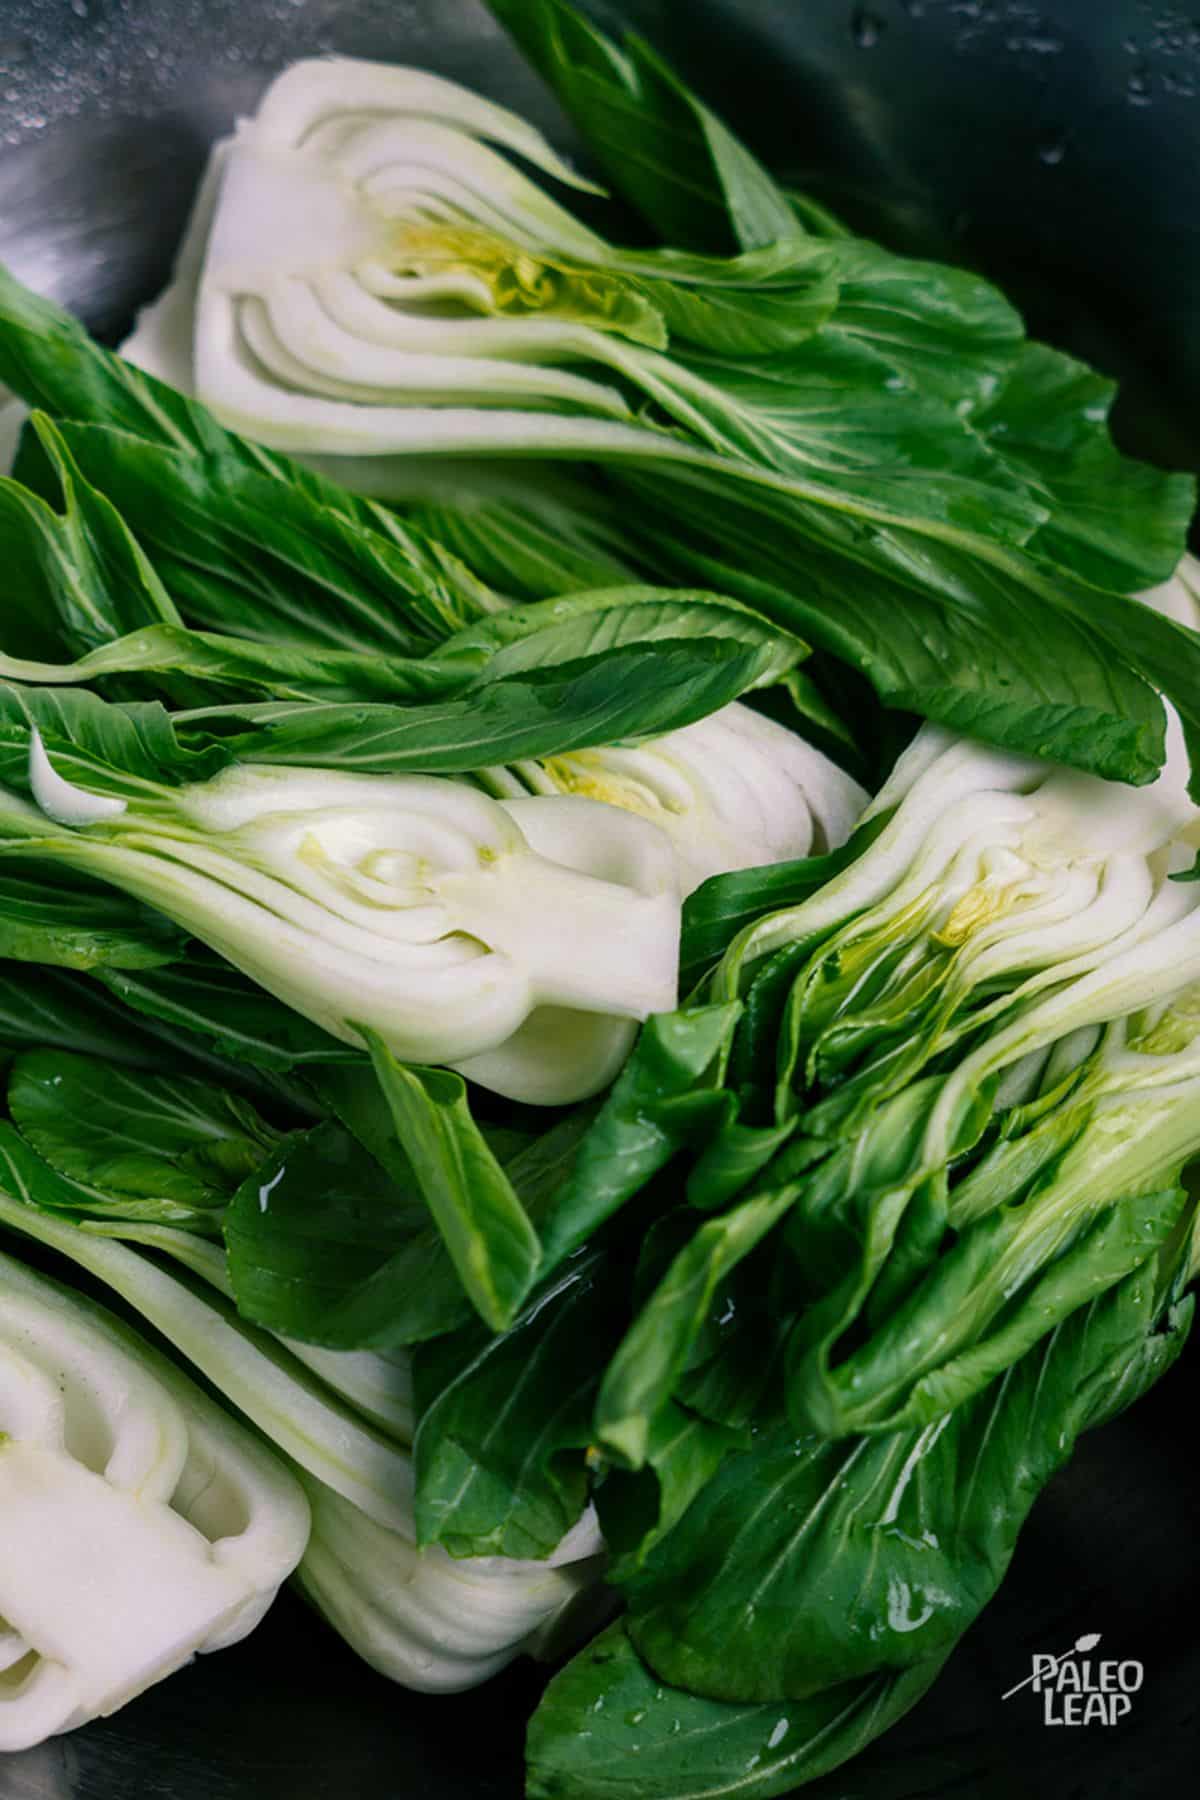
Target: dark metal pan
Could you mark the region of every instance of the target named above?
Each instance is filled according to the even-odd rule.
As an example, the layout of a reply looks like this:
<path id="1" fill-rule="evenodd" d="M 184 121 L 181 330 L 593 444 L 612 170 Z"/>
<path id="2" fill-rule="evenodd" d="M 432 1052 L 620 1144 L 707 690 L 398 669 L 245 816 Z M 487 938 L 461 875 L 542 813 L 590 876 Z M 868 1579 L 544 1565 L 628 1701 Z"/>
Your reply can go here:
<path id="1" fill-rule="evenodd" d="M 633 19 L 776 166 L 895 247 L 974 264 L 1005 282 L 1041 333 L 1123 378 L 1119 428 L 1128 446 L 1167 462 L 1200 465 L 1200 14 L 1118 0 L 639 0 L 595 9 L 604 24 Z M 861 1761 L 805 1791 L 816 1800 L 1151 1800 L 1194 1789 L 1200 1737 L 1200 1545 L 1191 1440 L 1200 1347 L 1196 1345 L 1137 1410 L 1089 1437 L 1037 1506 L 1003 1588 L 923 1704 Z M 0 0 L 0 259 L 113 335 L 163 280 L 209 143 L 288 60 L 326 50 L 421 64 L 480 87 L 564 138 L 563 120 L 476 0 Z M 474 1695 L 445 1700 L 406 1695 L 367 1670 L 290 1596 L 246 1645 L 195 1664 L 109 1721 L 0 1762 L 0 1800 L 518 1800 L 523 1723 L 537 1696 L 538 1672 L 522 1665 Z M 1145 1677 L 1128 1715 L 1115 1725 L 1049 1725 L 1029 1690 L 1004 1700 L 1039 1651 L 1056 1654 L 1099 1632 L 1098 1655 L 1141 1662 Z"/>

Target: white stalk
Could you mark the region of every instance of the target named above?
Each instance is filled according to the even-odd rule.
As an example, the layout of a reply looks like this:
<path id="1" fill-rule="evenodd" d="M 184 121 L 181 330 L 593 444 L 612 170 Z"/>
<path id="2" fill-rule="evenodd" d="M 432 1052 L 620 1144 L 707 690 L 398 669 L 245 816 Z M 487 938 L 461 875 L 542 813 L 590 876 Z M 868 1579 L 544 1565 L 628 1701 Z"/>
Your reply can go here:
<path id="1" fill-rule="evenodd" d="M 989 1075 L 1070 1034 L 1118 1019 L 1168 1000 L 1200 980 L 1200 898 L 1193 887 L 1176 884 L 1166 896 L 1172 921 L 1160 930 L 1123 936 L 1110 955 L 1079 971 L 1060 968 L 1058 980 L 1046 996 L 1025 1005 L 1015 1004 L 1015 1016 L 992 1032 L 980 1047 L 962 1060 L 947 1081 L 929 1121 L 926 1152 L 931 1163 L 943 1160 L 951 1123 L 965 1095 L 975 1092 Z"/>
<path id="2" fill-rule="evenodd" d="M 269 1560 L 285 1540 L 298 1582 L 331 1624 L 366 1661 L 393 1680 L 427 1693 L 459 1691 L 484 1681 L 544 1635 L 601 1573 L 603 1546 L 594 1512 L 589 1508 L 544 1562 L 497 1557 L 453 1559 L 442 1550 L 416 1548 L 410 1453 L 377 1438 L 331 1402 L 318 1400 L 296 1363 L 282 1351 L 264 1352 L 267 1336 L 224 1312 L 134 1251 L 0 1194 L 0 1219 L 65 1254 L 113 1288 L 143 1315 L 286 1455 L 308 1499 L 312 1517 L 286 1476 L 281 1476 L 306 1529 L 290 1537 L 254 1512 L 239 1535 L 218 1537 L 212 1555 L 228 1579 L 229 1601 L 203 1647 L 214 1648 L 235 1629 L 248 1629 L 262 1604 L 244 1589 L 246 1565 Z M 178 1429 L 142 1435 L 137 1457 L 125 1452 L 126 1478 L 173 1494 L 180 1528 L 210 1534 L 228 1527 L 236 1495 L 251 1497 L 250 1470 L 213 1457 L 216 1423 L 273 1469 L 273 1459 L 208 1402 L 203 1425 L 184 1449 Z M 49 1430 L 62 1396 L 47 1372 L 40 1385 L 25 1378 L 16 1388 L 22 1405 L 7 1412 L 28 1435 Z M 54 1529 L 40 1486 L 27 1496 L 29 1531 Z M 24 1591 L 16 1576 L 6 1588 L 6 1559 L 0 1558 L 0 1617 L 14 1623 L 8 1595 Z M 67 1724 L 44 1726 L 44 1711 L 24 1722 L 27 1732 L 69 1728 L 67 1696 L 49 1693 Z M 95 1538 L 75 1522 L 79 1559 L 87 1556 Z M 4 1452 L 0 1443 L 0 1523 L 5 1523 Z M 4 1327 L 0 1323 L 0 1405 L 4 1396 Z M 189 1630 L 189 1616 L 182 1608 L 171 1624 L 179 1633 Z M 40 1588 L 57 1592 L 39 1560 Z M 78 1505 L 91 1509 L 93 1495 L 80 1489 Z M 146 1374 L 135 1366 L 130 1380 L 145 1386 Z M 34 1503 L 44 1515 L 35 1527 Z"/>
<path id="3" fill-rule="evenodd" d="M 59 1251 L 121 1295 L 296 1464 L 314 1474 L 384 1524 L 400 1529 L 411 1517 L 413 1475 L 409 1454 L 366 1424 L 326 1390 L 319 1390 L 269 1335 L 227 1314 L 175 1277 L 122 1243 L 93 1235 L 0 1192 L 0 1216 L 9 1226 Z"/>
<path id="4" fill-rule="evenodd" d="M 716 979 L 735 992 L 743 969 L 799 937 L 822 935 L 855 915 L 882 904 L 896 914 L 936 883 L 973 831 L 978 855 L 990 844 L 1010 844 L 1030 812 L 1024 794 L 1044 772 L 1044 765 L 929 732 L 933 745 L 921 744 L 930 728 L 922 728 L 908 768 L 921 768 L 902 801 L 869 850 L 801 906 L 784 909 L 745 929 L 730 948 Z M 886 809 L 890 782 L 863 815 L 868 820 Z"/>
<path id="5" fill-rule="evenodd" d="M 637 746 L 587 749 L 548 759 L 540 766 L 547 786 L 634 812 L 658 826 L 674 844 L 685 895 L 712 875 L 793 859 L 836 847 L 845 841 L 869 798 L 859 785 L 794 733 L 736 702 L 695 724 Z"/>
<path id="6" fill-rule="evenodd" d="M 48 818 L 60 825 L 78 827 L 117 817 L 126 811 L 128 802 L 119 798 L 93 794 L 66 780 L 55 771 L 45 750 L 40 733 L 35 728 L 31 733 L 29 757 L 29 781 L 34 800 Z"/>
<path id="7" fill-rule="evenodd" d="M 745 966 L 798 937 L 824 934 L 844 920 L 841 935 L 850 940 L 864 928 L 877 932 L 915 906 L 927 913 L 931 928 L 960 950 L 958 977 L 965 985 L 1044 966 L 1054 981 L 1064 977 L 1063 956 L 1078 968 L 1106 959 L 1149 914 L 1168 872 L 1168 847 L 1200 818 L 1186 791 L 1187 757 L 1179 722 L 1170 714 L 1167 763 L 1155 784 L 1138 789 L 996 752 L 925 726 L 864 817 L 896 810 L 870 850 L 810 900 L 747 928 L 726 957 L 721 980 L 737 985 Z"/>
<path id="8" fill-rule="evenodd" d="M 411 1445 L 415 1427 L 411 1359 L 405 1350 L 389 1353 L 360 1350 L 332 1350 L 272 1332 L 279 1343 L 369 1423 L 400 1444 Z M 170 1226 L 137 1224 L 125 1221 L 107 1222 L 87 1221 L 84 1231 L 160 1250 L 197 1274 L 232 1303 L 234 1293 L 223 1248 L 186 1230 Z"/>
<path id="9" fill-rule="evenodd" d="M 116 1708 L 201 1652 L 234 1643 L 256 1623 L 301 1557 L 309 1533 L 309 1507 L 293 1478 L 249 1433 L 229 1419 L 186 1378 L 95 1307 L 0 1256 L 0 1617 L 6 1625 L 0 1649 L 8 1675 L 0 1685 L 0 1750 L 19 1750 Z"/>
<path id="10" fill-rule="evenodd" d="M 541 134 L 519 115 L 487 101 L 458 84 L 422 71 L 348 57 L 296 62 L 271 84 L 258 109 L 257 124 L 265 142 L 289 147 L 304 142 L 325 123 L 356 113 L 414 113 L 459 125 L 467 131 L 518 153 L 522 159 L 570 187 L 595 194 L 604 192 L 556 154 Z"/>
<path id="11" fill-rule="evenodd" d="M 738 406 L 694 368 L 668 357 L 667 290 L 719 287 L 780 273 L 796 263 L 799 239 L 727 260 L 618 250 L 577 220 L 507 159 L 508 151 L 561 180 L 563 166 L 537 134 L 455 86 L 412 72 L 338 60 L 298 64 L 268 91 L 259 111 L 220 152 L 220 169 L 199 203 L 208 231 L 198 272 L 190 239 L 174 285 L 195 289 L 190 375 L 195 392 L 227 425 L 279 450 L 341 461 L 344 480 L 374 482 L 356 460 L 421 455 L 633 458 L 737 473 L 760 485 L 820 499 L 827 490 L 794 461 L 786 471 L 775 453 L 788 451 L 768 406 Z M 179 293 L 131 347 L 155 361 L 189 305 Z"/>
<path id="12" fill-rule="evenodd" d="M 358 1043 L 360 1025 L 375 1029 L 402 1060 L 470 1065 L 473 1075 L 515 1098 L 552 1095 L 563 1104 L 593 1092 L 612 1077 L 617 1050 L 630 1036 L 611 1021 L 637 1021 L 675 1004 L 680 906 L 671 848 L 646 821 L 594 806 L 581 829 L 568 801 L 541 800 L 521 825 L 505 806 L 465 784 L 437 778 L 240 767 L 208 783 L 161 794 L 143 824 L 136 809 L 47 843 L 46 848 L 160 909 L 273 994 L 345 1042 Z M 30 754 L 34 793 L 46 795 L 58 820 L 86 820 L 97 799 L 53 773 L 36 738 Z M 600 1024 L 572 1032 L 572 1054 L 560 1061 L 538 1048 L 537 1013 L 595 1014 Z M 527 1025 L 504 1062 L 473 1063 L 502 1049 Z"/>
<path id="13" fill-rule="evenodd" d="M 595 1583 L 600 1572 L 602 1544 L 590 1510 L 551 1559 L 533 1562 L 506 1558 L 451 1558 L 438 1546 L 418 1550 L 410 1534 L 384 1530 L 330 1490 L 308 1480 L 306 1486 L 314 1518 L 313 1536 L 298 1574 L 299 1584 L 344 1638 L 372 1668 L 407 1687 L 429 1693 L 457 1693 L 490 1679 Z"/>

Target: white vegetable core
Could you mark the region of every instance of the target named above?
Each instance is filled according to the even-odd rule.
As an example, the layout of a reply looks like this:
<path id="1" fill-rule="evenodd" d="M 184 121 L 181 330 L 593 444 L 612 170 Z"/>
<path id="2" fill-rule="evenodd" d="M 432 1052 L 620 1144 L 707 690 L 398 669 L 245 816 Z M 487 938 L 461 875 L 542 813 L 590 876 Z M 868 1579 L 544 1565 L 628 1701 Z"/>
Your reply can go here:
<path id="1" fill-rule="evenodd" d="M 53 767 L 38 731 L 35 727 L 31 734 L 28 770 L 30 784 L 34 799 L 43 813 L 54 822 L 66 826 L 84 826 L 122 815 L 127 809 L 127 802 L 121 798 L 93 794 L 62 777 Z"/>

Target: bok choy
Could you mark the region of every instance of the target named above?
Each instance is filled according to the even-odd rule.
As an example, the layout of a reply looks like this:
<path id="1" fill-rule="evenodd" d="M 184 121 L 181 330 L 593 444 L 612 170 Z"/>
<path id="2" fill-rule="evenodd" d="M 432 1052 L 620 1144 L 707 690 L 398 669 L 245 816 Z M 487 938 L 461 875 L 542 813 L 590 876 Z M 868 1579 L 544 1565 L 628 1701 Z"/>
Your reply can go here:
<path id="1" fill-rule="evenodd" d="M 30 410 L 0 505 L 9 599 L 0 639 L 0 1226 L 114 1292 L 165 1353 L 0 1258 L 0 1536 L 0 1654 L 0 1743 L 27 1743 L 102 1711 L 249 1625 L 286 1575 L 374 1669 L 427 1693 L 470 1687 L 524 1651 L 557 1656 L 600 1631 L 551 1682 L 529 1732 L 530 1800 L 768 1800 L 838 1766 L 920 1698 L 1002 1579 L 1032 1503 L 1078 1441 L 1162 1376 L 1186 1341 L 1200 1251 L 1200 810 L 1200 582 L 1182 552 L 1193 486 L 1120 455 L 1108 434 L 1109 384 L 1026 335 L 1004 298 L 972 274 L 896 257 L 782 187 L 643 43 L 614 43 L 560 0 L 490 0 L 562 100 L 615 202 L 518 117 L 434 75 L 334 58 L 288 70 L 213 158 L 172 285 L 119 356 L 0 271 L 0 377 Z M 110 1555 L 77 1620 L 61 1602 L 96 1531 Z M 162 1572 L 140 1624 L 126 1604 L 136 1561 Z"/>
<path id="2" fill-rule="evenodd" d="M 609 1016 L 638 1020 L 675 1002 L 679 914 L 670 846 L 642 821 L 609 808 L 580 822 L 572 800 L 529 802 L 522 814 L 546 855 L 534 849 L 509 808 L 468 787 L 443 780 L 241 766 L 202 784 L 170 789 L 133 781 L 125 796 L 94 794 L 55 773 L 36 730 L 30 741 L 30 786 L 43 818 L 13 802 L 5 824 L 23 850 L 98 876 L 164 912 L 336 1038 L 355 1043 L 369 1027 L 403 1058 L 459 1064 L 515 1098 L 528 1090 L 516 1049 L 503 1064 L 495 1057 L 541 1006 L 572 1016 L 558 1028 L 585 1042 L 570 1058 L 564 1092 L 540 1078 L 539 1100 L 576 1100 L 609 1082 L 630 1041 L 607 1025 Z"/>
<path id="3" fill-rule="evenodd" d="M 544 760 L 525 774 L 530 785 L 545 793 L 566 792 L 621 807 L 652 821 L 672 840 L 686 896 L 711 876 L 804 856 L 844 844 L 866 804 L 867 794 L 829 759 L 797 735 L 746 706 L 735 703 L 692 726 L 639 745 L 583 750 Z"/>
<path id="4" fill-rule="evenodd" d="M 235 1643 L 254 1627 L 301 1558 L 309 1534 L 309 1509 L 302 1490 L 280 1461 L 158 1353 L 98 1308 L 3 1255 L 0 1259 L 0 1624 L 0 1751 L 20 1749 L 112 1711 L 201 1652 Z"/>
<path id="5" fill-rule="evenodd" d="M 211 1473 L 222 1431 L 232 1446 L 216 1466 L 238 1502 L 255 1472 L 282 1518 L 274 1530 L 291 1559 L 281 1569 L 267 1560 L 273 1542 L 265 1500 L 246 1528 L 246 1548 L 235 1535 L 215 1546 L 217 1570 L 276 1570 L 270 1594 L 298 1563 L 297 1582 L 365 1661 L 407 1686 L 429 1692 L 457 1691 L 486 1679 L 571 1612 L 596 1575 L 600 1544 L 593 1517 L 584 1518 L 548 1560 L 523 1563 L 494 1558 L 455 1563 L 443 1550 L 417 1551 L 414 1527 L 412 1461 L 404 1434 L 371 1424 L 340 1391 L 343 1364 L 351 1391 L 360 1385 L 353 1355 L 320 1358 L 316 1378 L 286 1346 L 240 1321 L 220 1297 L 221 1269 L 170 1228 L 130 1226 L 130 1233 L 203 1268 L 206 1280 L 191 1286 L 131 1245 L 80 1228 L 71 1218 L 82 1192 L 35 1156 L 10 1127 L 0 1127 L 0 1222 L 62 1254 L 119 1294 L 267 1438 L 295 1474 L 278 1469 L 275 1496 L 260 1469 L 278 1466 L 243 1430 L 197 1394 L 195 1407 L 207 1429 L 195 1454 L 209 1453 L 203 1468 L 178 1470 L 182 1452 L 173 1440 L 170 1478 L 131 1464 L 121 1485 L 178 1483 L 185 1500 Z M 166 1532 L 154 1587 L 178 1637 L 144 1678 L 140 1674 L 90 1711 L 109 1710 L 192 1654 L 191 1617 L 170 1611 L 187 1600 L 185 1563 L 164 1561 L 172 1540 Z M 215 1588 L 213 1647 L 249 1629 L 265 1607 L 230 1575 Z M 0 1515 L 20 1526 L 19 1501 L 29 1508 L 27 1530 L 37 1535 L 39 1512 L 52 1496 L 48 1480 L 30 1489 L 0 1443 Z M 37 1433 L 39 1391 L 26 1374 L 14 1392 L 10 1437 Z M 81 1548 L 105 1516 L 82 1485 L 78 1494 L 66 1487 Z M 128 1639 L 150 1657 L 159 1654 L 129 1607 L 116 1609 L 112 1632 L 126 1620 Z M 65 1709 L 63 1723 L 48 1726 L 40 1713 L 28 1728 L 30 1742 L 90 1715 Z M 216 1484 L 197 1507 L 198 1518 L 218 1520 L 224 1488 Z M 83 1359 L 84 1406 L 95 1406 L 85 1382 L 104 1380 L 105 1363 Z M 88 1644 L 86 1618 L 80 1626 L 80 1657 L 101 1658 L 108 1637 Z M 9 1624 L 25 1615 L 16 1588 L 1 1591 Z M 161 1424 L 139 1453 L 165 1459 Z M 113 1578 L 136 1579 L 129 1560 L 139 1552 L 132 1541 Z M 191 1394 L 191 1384 L 158 1358 L 177 1389 Z M 153 1516 L 144 1530 L 144 1556 L 154 1555 Z M 90 1420 L 98 1453 L 106 1448 L 105 1432 Z M 133 1432 L 131 1456 L 152 1427 Z M 30 1585 L 45 1588 L 44 1574 L 36 1567 Z M 151 1385 L 134 1359 L 132 1379 Z M 67 1639 L 50 1635 L 48 1657 Z M 204 1587 L 196 1575 L 197 1607 L 204 1605 Z M 14 1282 L 34 1280 L 14 1264 Z M 14 1640 L 14 1662 L 30 1648 Z M 245 1440 L 242 1467 L 232 1454 Z M 115 1397 L 116 1371 L 107 1380 Z"/>
<path id="6" fill-rule="evenodd" d="M 777 1167 L 802 1173 L 800 1195 L 780 1245 L 800 1307 L 783 1343 L 789 1407 L 797 1426 L 831 1435 L 924 1422 L 955 1406 L 1093 1292 L 1170 1243 L 1185 1209 L 1179 1172 L 1200 1146 L 1191 1134 L 1192 988 L 1200 973 L 1194 889 L 1174 879 L 1194 862 L 1200 815 L 1187 797 L 1181 743 L 1155 786 L 1141 796 L 946 740 L 930 728 L 918 736 L 868 813 L 883 827 L 865 850 L 813 897 L 741 928 L 711 982 L 714 995 L 770 990 L 780 1038 L 770 1080 L 769 1117 L 790 1135 Z"/>
<path id="7" fill-rule="evenodd" d="M 562 203 L 592 189 L 521 121 L 451 83 L 417 72 L 327 58 L 287 70 L 213 163 L 173 294 L 129 349 L 205 401 L 231 426 L 375 493 L 411 493 L 410 459 L 516 456 L 603 462 L 633 562 L 712 582 L 861 672 L 884 700 L 1017 750 L 1037 750 L 1112 778 L 1147 781 L 1162 757 L 1156 686 L 1191 712 L 1195 670 L 1169 631 L 1133 616 L 1124 596 L 1166 578 L 1181 553 L 1192 489 L 1118 456 L 1106 431 L 1110 389 L 1075 363 L 1024 339 L 1019 319 L 987 284 L 950 270 L 905 262 L 797 205 L 643 44 L 613 45 L 559 0 L 494 0 L 657 243 L 623 249 Z M 687 190 L 643 178 L 682 153 L 705 172 Z M 1111 498 L 1102 526 L 1079 496 L 1101 485 Z M 164 361 L 163 315 L 176 353 Z"/>

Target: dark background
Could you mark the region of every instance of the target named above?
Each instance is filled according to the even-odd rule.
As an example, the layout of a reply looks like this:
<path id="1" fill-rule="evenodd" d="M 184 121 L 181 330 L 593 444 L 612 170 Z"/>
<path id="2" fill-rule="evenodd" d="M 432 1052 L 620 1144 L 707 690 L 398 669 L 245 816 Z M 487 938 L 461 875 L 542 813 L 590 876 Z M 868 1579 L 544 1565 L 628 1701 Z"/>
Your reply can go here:
<path id="1" fill-rule="evenodd" d="M 633 19 L 777 168 L 895 247 L 973 264 L 1002 280 L 1039 332 L 1123 379 L 1118 427 L 1125 444 L 1166 463 L 1200 466 L 1200 9 L 1117 0 L 869 0 L 633 0 L 619 7 L 596 2 L 600 22 Z M 1136 1411 L 1089 1437 L 1037 1507 L 1005 1586 L 926 1700 L 866 1757 L 804 1792 L 814 1800 L 1155 1800 L 1196 1791 L 1200 1728 L 1198 1479 L 1191 1466 L 1200 1342 Z M 208 145 L 286 61 L 323 50 L 414 62 L 481 87 L 570 143 L 561 115 L 474 0 L 0 0 L 0 259 L 113 335 L 164 279 Z M 289 1595 L 247 1645 L 198 1662 L 111 1720 L 0 1763 L 0 1800 L 518 1800 L 522 1725 L 536 1698 L 538 1673 L 522 1665 L 477 1694 L 446 1700 L 407 1695 L 371 1673 Z M 999 1696 L 1027 1673 L 1032 1651 L 1060 1652 L 1089 1631 L 1103 1634 L 1095 1655 L 1144 1661 L 1147 1676 L 1129 1719 L 1113 1729 L 1047 1730 L 1028 1692 L 1002 1704 Z"/>

